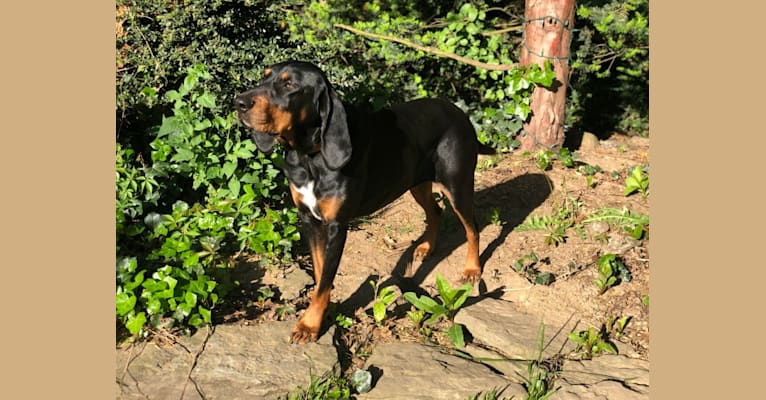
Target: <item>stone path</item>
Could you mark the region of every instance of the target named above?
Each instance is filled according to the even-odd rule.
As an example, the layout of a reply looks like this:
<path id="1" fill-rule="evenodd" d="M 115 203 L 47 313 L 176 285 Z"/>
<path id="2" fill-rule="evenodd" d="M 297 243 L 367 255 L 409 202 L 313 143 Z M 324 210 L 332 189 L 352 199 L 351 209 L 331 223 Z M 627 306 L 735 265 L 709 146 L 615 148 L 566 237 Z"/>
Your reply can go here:
<path id="1" fill-rule="evenodd" d="M 323 335 L 318 342 L 305 345 L 289 345 L 289 333 L 294 321 L 283 321 L 249 326 L 219 325 L 211 332 L 203 329 L 189 338 L 180 338 L 177 344 L 161 346 L 152 343 L 116 351 L 116 399 L 276 399 L 300 386 L 307 387 L 311 374 L 317 376 L 339 368 L 338 350 L 333 342 L 334 328 Z M 546 323 L 544 357 L 571 350 L 574 345 L 564 339 L 575 323 L 552 316 L 536 316 L 527 313 L 510 301 L 485 298 L 466 307 L 457 314 L 456 322 L 466 325 L 474 341 L 465 349 L 476 361 L 448 354 L 433 346 L 411 343 L 385 343 L 375 347 L 365 366 L 373 375 L 373 389 L 366 394 L 356 395 L 358 399 L 463 399 L 496 388 L 507 398 L 525 399 L 522 375 L 526 377 L 527 360 L 535 357 L 535 346 L 541 321 Z M 603 355 L 587 361 L 564 361 L 556 386 L 560 389 L 550 398 L 565 400 L 614 399 L 649 399 L 649 361 L 619 355 Z"/>

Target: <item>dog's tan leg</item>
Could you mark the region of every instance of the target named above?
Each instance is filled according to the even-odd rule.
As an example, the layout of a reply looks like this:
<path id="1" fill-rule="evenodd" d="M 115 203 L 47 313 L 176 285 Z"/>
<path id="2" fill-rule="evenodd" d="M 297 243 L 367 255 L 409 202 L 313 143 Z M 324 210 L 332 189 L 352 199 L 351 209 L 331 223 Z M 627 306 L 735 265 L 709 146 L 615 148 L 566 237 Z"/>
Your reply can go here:
<path id="1" fill-rule="evenodd" d="M 449 190 L 445 190 L 445 194 L 449 200 L 455 213 L 462 224 L 466 233 L 467 249 L 466 263 L 462 275 L 463 281 L 477 283 L 481 277 L 481 270 L 479 256 L 479 234 L 475 218 L 473 204 L 473 192 L 463 193 L 462 196 L 457 197 Z"/>
<path id="2" fill-rule="evenodd" d="M 429 256 L 435 248 L 440 218 L 441 210 L 434 198 L 432 192 L 432 182 L 426 182 L 410 189 L 410 192 L 417 202 L 424 210 L 426 214 L 426 229 L 424 235 L 424 241 L 418 245 L 414 252 L 413 257 L 416 260 L 422 260 Z"/>

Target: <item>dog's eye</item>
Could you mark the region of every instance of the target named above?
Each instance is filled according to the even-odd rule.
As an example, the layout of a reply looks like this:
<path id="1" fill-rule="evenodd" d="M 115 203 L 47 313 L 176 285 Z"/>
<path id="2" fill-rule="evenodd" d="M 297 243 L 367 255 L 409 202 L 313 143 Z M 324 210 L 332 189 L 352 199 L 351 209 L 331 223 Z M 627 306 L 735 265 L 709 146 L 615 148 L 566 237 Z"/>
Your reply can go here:
<path id="1" fill-rule="evenodd" d="M 285 88 L 290 89 L 294 89 L 297 87 L 293 81 L 288 79 L 288 80 L 283 81 Z"/>

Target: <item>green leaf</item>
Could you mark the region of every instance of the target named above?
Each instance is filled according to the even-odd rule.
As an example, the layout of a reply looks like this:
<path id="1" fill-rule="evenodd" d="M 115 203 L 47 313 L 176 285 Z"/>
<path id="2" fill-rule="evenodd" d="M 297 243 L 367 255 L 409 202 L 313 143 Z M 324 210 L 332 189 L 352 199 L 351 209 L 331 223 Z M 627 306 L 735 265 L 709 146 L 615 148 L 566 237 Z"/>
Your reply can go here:
<path id="1" fill-rule="evenodd" d="M 453 303 L 449 307 L 451 311 L 455 311 L 459 309 L 463 305 L 470 295 L 473 290 L 473 286 L 469 283 L 465 283 L 459 287 L 456 291 L 455 295 L 453 298 Z"/>
<path id="2" fill-rule="evenodd" d="M 252 151 L 248 148 L 245 146 L 235 146 L 234 153 L 238 158 L 244 159 L 248 159 L 253 157 L 254 155 Z"/>
<path id="3" fill-rule="evenodd" d="M 235 197 L 239 196 L 240 187 L 240 183 L 237 177 L 233 177 L 229 180 L 228 185 L 228 187 L 230 191 L 231 192 L 230 197 Z"/>
<path id="4" fill-rule="evenodd" d="M 181 131 L 183 123 L 180 118 L 173 116 L 171 117 L 163 117 L 161 125 L 157 133 L 157 137 L 159 138 L 167 135 L 174 134 Z"/>
<path id="5" fill-rule="evenodd" d="M 215 96 L 210 93 L 207 92 L 197 97 L 196 102 L 199 105 L 203 107 L 211 109 L 216 107 Z"/>
<path id="6" fill-rule="evenodd" d="M 133 335 L 134 335 L 141 331 L 141 330 L 147 321 L 146 316 L 144 312 L 141 312 L 134 316 L 132 315 L 128 317 L 128 320 L 125 326 L 129 331 Z"/>
<path id="7" fill-rule="evenodd" d="M 447 332 L 448 336 L 454 345 L 458 348 L 463 348 L 465 345 L 462 325 L 455 323 L 449 328 Z"/>
<path id="8" fill-rule="evenodd" d="M 195 155 L 192 151 L 186 148 L 178 148 L 176 149 L 176 153 L 171 159 L 171 161 L 180 162 L 185 162 L 194 159 Z"/>
<path id="9" fill-rule="evenodd" d="M 184 298 L 186 303 L 193 307 L 194 306 L 196 305 L 197 301 L 197 296 L 196 294 L 189 291 L 186 293 Z"/>
<path id="10" fill-rule="evenodd" d="M 188 323 L 193 326 L 199 326 L 203 324 L 203 320 L 201 316 L 199 314 L 195 313 L 189 319 Z"/>
<path id="11" fill-rule="evenodd" d="M 436 278 L 437 288 L 440 295 L 444 301 L 446 305 L 452 304 L 454 295 L 455 295 L 455 291 L 451 287 L 447 281 L 437 272 Z"/>
<path id="12" fill-rule="evenodd" d="M 205 323 L 210 324 L 212 320 L 211 317 L 211 311 L 199 305 L 198 310 L 203 319 Z"/>
<path id="13" fill-rule="evenodd" d="M 237 163 L 235 162 L 231 162 L 227 161 L 223 166 L 221 169 L 224 175 L 228 178 L 232 176 L 232 175 L 235 171 L 237 167 Z"/>
<path id="14" fill-rule="evenodd" d="M 386 312 L 386 305 L 381 302 L 375 302 L 373 305 L 373 313 L 375 320 L 379 323 L 385 318 Z"/>
<path id="15" fill-rule="evenodd" d="M 124 292 L 116 295 L 116 311 L 118 316 L 124 316 L 133 311 L 135 305 L 137 300 L 135 296 L 132 292 Z"/>

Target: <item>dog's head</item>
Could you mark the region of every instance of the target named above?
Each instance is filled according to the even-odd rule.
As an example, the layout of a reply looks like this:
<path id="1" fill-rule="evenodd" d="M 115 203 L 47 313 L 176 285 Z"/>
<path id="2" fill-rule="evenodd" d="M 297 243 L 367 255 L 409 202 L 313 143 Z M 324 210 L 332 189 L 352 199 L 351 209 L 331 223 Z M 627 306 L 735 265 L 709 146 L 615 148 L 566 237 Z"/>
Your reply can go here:
<path id="1" fill-rule="evenodd" d="M 269 153 L 278 141 L 289 150 L 294 150 L 304 154 L 311 154 L 319 151 L 330 169 L 339 169 L 349 161 L 351 154 L 351 145 L 344 107 L 325 75 L 320 69 L 311 63 L 291 61 L 277 64 L 265 70 L 263 80 L 253 89 L 236 96 L 234 104 L 237 110 L 239 121 L 251 131 L 256 145 L 262 152 Z"/>

